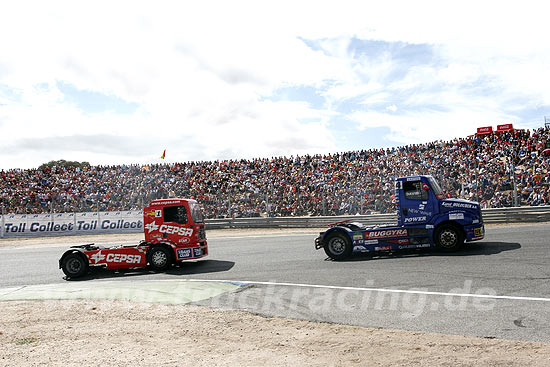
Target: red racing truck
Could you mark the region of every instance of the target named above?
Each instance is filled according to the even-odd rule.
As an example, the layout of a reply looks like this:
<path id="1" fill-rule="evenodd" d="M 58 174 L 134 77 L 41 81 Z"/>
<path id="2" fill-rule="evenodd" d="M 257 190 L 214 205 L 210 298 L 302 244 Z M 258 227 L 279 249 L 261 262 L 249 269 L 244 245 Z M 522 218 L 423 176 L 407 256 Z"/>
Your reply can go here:
<path id="1" fill-rule="evenodd" d="M 68 278 L 75 278 L 80 277 L 88 273 L 89 267 L 104 267 L 111 269 L 150 268 L 157 271 L 165 271 L 175 262 L 200 259 L 208 255 L 208 250 L 205 229 L 205 224 L 200 206 L 195 200 L 178 198 L 154 200 L 144 210 L 144 231 L 145 239 L 136 245 L 105 247 L 93 244 L 73 246 L 63 254 L 59 261 L 59 266 Z"/>

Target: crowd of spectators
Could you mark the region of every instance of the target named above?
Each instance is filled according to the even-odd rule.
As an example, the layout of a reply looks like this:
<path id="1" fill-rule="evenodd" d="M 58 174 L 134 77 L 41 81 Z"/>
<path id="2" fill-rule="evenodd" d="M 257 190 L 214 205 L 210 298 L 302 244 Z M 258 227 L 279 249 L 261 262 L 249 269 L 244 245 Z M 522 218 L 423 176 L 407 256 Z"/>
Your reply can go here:
<path id="1" fill-rule="evenodd" d="M 46 167 L 42 169 L 17 169 L 0 171 L 0 205 L 5 213 L 27 213 L 139 210 L 152 199 L 171 197 L 196 198 L 203 206 L 206 218 L 266 216 L 307 216 L 379 213 L 394 211 L 393 177 L 420 174 L 432 174 L 451 196 L 479 201 L 484 208 L 520 205 L 550 205 L 550 130 L 546 128 L 533 130 L 521 130 L 404 146 L 387 149 L 373 149 L 323 155 L 308 155 L 262 159 L 189 162 L 169 164 L 74 167 Z"/>

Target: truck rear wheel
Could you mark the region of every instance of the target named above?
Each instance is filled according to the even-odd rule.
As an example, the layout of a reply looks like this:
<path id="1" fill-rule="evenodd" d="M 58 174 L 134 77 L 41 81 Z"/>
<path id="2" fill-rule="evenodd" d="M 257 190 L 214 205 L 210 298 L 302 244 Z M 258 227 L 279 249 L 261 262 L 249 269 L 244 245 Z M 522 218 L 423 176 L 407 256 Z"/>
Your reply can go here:
<path id="1" fill-rule="evenodd" d="M 63 259 L 62 264 L 62 270 L 68 278 L 75 278 L 80 277 L 86 274 L 88 270 L 88 263 L 84 256 L 78 253 L 74 252 L 69 254 Z"/>
<path id="2" fill-rule="evenodd" d="M 327 237 L 324 241 L 324 248 L 325 252 L 331 259 L 336 260 L 342 260 L 350 256 L 352 252 L 352 247 L 350 239 L 344 234 L 335 232 L 327 236 Z"/>
<path id="3" fill-rule="evenodd" d="M 156 246 L 149 250 L 148 255 L 148 261 L 152 269 L 158 271 L 164 271 L 168 269 L 172 263 L 172 255 L 171 250 L 166 247 L 162 246 Z"/>
<path id="4" fill-rule="evenodd" d="M 438 249 L 445 252 L 453 252 L 458 250 L 462 247 L 464 243 L 464 239 L 462 233 L 457 227 L 450 224 L 445 224 L 435 229 L 434 236 L 435 243 Z"/>

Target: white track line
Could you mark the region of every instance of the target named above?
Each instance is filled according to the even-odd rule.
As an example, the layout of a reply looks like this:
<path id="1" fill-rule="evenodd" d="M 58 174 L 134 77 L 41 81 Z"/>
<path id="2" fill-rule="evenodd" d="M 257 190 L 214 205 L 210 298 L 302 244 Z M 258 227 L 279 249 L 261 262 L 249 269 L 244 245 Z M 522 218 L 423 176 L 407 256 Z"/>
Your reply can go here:
<path id="1" fill-rule="evenodd" d="M 164 279 L 161 281 L 178 281 L 201 282 L 224 282 L 247 285 L 287 286 L 292 287 L 317 288 L 339 290 L 366 291 L 394 293 L 417 294 L 443 296 L 470 297 L 473 298 L 498 299 L 509 300 L 534 301 L 545 302 L 550 302 L 550 298 L 517 296 L 495 295 L 479 294 L 457 293 L 451 293 L 430 291 L 414 290 L 405 290 L 381 288 L 355 287 L 321 285 L 293 283 L 266 282 L 254 281 L 232 280 L 191 279 L 180 280 Z M 147 280 L 150 281 L 159 281 L 157 280 Z"/>
<path id="2" fill-rule="evenodd" d="M 550 302 L 550 298 L 518 296 L 494 295 L 481 294 L 459 293 L 442 292 L 415 290 L 405 290 L 382 288 L 356 287 L 338 286 L 307 284 L 298 283 L 276 282 L 248 281 L 246 280 L 208 279 L 148 279 L 142 281 L 149 282 L 202 282 L 225 283 L 229 283 L 247 285 L 256 285 L 279 286 L 310 288 L 340 290 L 363 291 L 411 294 L 418 294 L 440 296 L 466 297 L 475 298 L 511 300 L 527 301 Z M 50 284 L 30 285 L 7 287 L 11 290 L 14 288 L 49 286 L 59 285 L 64 283 L 54 283 Z M 108 280 L 103 279 L 92 281 L 96 284 L 104 282 L 125 282 L 120 280 Z"/>

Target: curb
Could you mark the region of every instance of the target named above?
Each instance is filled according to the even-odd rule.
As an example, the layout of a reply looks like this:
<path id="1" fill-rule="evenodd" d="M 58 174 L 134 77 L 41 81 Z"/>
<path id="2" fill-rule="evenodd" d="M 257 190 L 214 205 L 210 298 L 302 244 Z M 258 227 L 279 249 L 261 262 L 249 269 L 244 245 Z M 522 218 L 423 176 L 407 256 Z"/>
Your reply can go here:
<path id="1" fill-rule="evenodd" d="M 169 304 L 186 304 L 205 300 L 229 292 L 235 291 L 244 285 L 231 282 L 190 282 L 183 280 L 155 280 L 153 281 L 105 281 L 69 283 L 24 286 L 5 288 L 0 288 L 0 301 L 31 300 L 67 300 L 90 299 L 113 300 L 124 300 L 136 302 L 145 302 Z"/>

